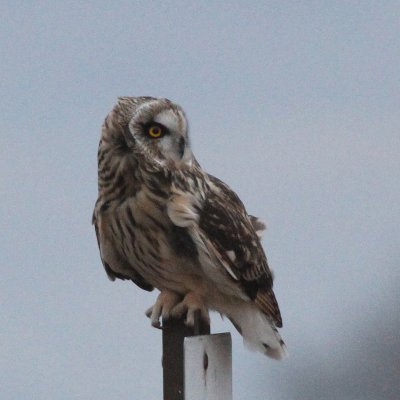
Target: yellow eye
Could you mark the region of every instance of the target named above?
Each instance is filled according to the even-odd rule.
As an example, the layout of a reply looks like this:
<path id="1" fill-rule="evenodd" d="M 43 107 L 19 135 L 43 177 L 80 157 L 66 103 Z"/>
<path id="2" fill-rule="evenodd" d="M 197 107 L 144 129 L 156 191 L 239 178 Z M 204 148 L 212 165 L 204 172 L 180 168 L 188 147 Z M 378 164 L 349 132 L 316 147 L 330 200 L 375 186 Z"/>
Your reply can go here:
<path id="1" fill-rule="evenodd" d="M 157 125 L 151 125 L 148 129 L 148 134 L 153 138 L 158 138 L 162 136 L 163 131 L 161 127 Z"/>

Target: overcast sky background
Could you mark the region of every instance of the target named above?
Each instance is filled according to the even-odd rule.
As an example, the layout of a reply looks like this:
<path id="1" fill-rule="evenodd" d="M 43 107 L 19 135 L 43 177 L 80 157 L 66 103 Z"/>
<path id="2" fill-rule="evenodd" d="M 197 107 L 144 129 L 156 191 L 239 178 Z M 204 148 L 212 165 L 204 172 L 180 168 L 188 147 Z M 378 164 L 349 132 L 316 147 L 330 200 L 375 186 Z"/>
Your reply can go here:
<path id="1" fill-rule="evenodd" d="M 263 242 L 276 277 L 275 286 L 284 321 L 283 333 L 291 358 L 279 363 L 247 350 L 231 325 L 213 316 L 212 332 L 231 331 L 233 336 L 234 399 L 303 400 L 397 400 L 400 392 L 400 210 L 400 1 L 139 1 L 0 1 L 1 96 L 0 167 L 0 270 L 0 399 L 43 399 L 153 400 L 162 398 L 161 331 L 152 328 L 143 313 L 154 301 L 156 293 L 147 293 L 128 282 L 109 282 L 100 261 L 90 215 L 97 195 L 97 147 L 102 121 L 120 95 L 147 95 L 168 97 L 183 106 L 190 121 L 192 146 L 200 163 L 209 172 L 226 181 L 240 195 L 250 213 L 262 217 L 269 225 Z"/>

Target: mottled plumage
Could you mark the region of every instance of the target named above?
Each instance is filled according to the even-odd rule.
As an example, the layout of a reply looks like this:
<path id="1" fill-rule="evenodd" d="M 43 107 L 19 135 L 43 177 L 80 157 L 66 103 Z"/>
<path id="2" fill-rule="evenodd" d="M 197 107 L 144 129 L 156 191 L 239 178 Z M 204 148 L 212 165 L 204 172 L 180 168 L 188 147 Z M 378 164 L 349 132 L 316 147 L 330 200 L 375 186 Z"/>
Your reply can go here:
<path id="1" fill-rule="evenodd" d="M 110 279 L 129 279 L 145 290 L 156 288 L 161 292 L 155 304 L 147 313 L 154 326 L 160 326 L 160 318 L 178 317 L 186 313 L 186 322 L 193 325 L 195 312 L 199 310 L 204 319 L 209 320 L 208 310 L 212 309 L 228 316 L 249 345 L 274 358 L 282 358 L 285 354 L 285 346 L 276 329 L 282 326 L 280 311 L 272 289 L 273 280 L 259 237 L 265 226 L 259 219 L 248 214 L 239 198 L 225 183 L 203 171 L 193 155 L 189 145 L 187 120 L 181 108 L 168 100 L 148 97 L 121 97 L 104 121 L 98 154 L 98 180 L 99 194 L 93 216 L 102 262 Z"/>

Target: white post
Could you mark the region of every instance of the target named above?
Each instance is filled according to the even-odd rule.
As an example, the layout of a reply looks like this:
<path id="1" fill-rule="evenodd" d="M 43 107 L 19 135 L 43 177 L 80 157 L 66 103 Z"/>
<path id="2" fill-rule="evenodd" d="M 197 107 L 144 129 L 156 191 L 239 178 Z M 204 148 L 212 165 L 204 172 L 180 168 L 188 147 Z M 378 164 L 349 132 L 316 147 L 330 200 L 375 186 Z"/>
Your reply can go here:
<path id="1" fill-rule="evenodd" d="M 185 337 L 184 342 L 184 400 L 232 400 L 232 350 L 231 335 L 228 333 L 201 336 Z"/>
<path id="2" fill-rule="evenodd" d="M 167 321 L 163 321 L 162 330 L 163 352 L 162 362 L 163 368 L 163 388 L 164 400 L 185 400 L 184 389 L 184 338 L 188 336 L 201 335 L 208 335 L 210 332 L 210 325 L 200 318 L 200 312 L 196 312 L 195 319 L 195 323 L 193 327 L 186 326 L 184 322 L 184 318 L 178 319 L 170 319 Z"/>

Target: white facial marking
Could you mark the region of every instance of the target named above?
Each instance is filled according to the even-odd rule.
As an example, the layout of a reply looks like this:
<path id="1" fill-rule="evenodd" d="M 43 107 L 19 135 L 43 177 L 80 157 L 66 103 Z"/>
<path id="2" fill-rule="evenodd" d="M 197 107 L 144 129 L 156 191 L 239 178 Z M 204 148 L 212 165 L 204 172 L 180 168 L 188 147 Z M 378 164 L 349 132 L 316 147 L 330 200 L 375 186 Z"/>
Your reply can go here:
<path id="1" fill-rule="evenodd" d="M 164 126 L 169 130 L 171 134 L 164 137 L 160 140 L 159 145 L 160 149 L 162 149 L 162 153 L 175 162 L 177 166 L 181 165 L 191 166 L 193 158 L 192 152 L 187 144 L 187 121 L 182 113 L 168 109 L 163 111 L 162 111 L 154 117 L 153 121 Z M 185 147 L 183 155 L 179 153 L 178 148 L 179 142 L 183 137 L 185 140 Z"/>
<path id="2" fill-rule="evenodd" d="M 179 121 L 180 122 L 176 114 L 171 110 L 165 110 L 155 116 L 154 121 L 166 127 L 171 131 L 176 132 L 180 132 L 181 128 Z"/>

